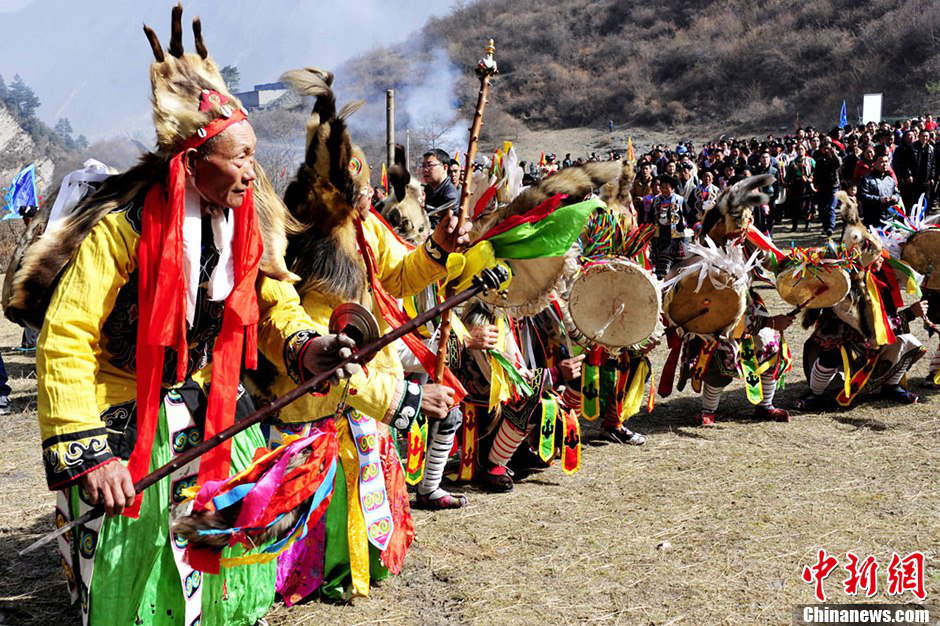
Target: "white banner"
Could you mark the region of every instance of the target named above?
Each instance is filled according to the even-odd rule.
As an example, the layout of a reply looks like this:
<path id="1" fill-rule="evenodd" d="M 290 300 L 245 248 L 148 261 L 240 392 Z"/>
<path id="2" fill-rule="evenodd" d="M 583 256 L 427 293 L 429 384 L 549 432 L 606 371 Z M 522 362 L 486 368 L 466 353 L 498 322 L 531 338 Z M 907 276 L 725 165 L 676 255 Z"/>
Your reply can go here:
<path id="1" fill-rule="evenodd" d="M 882 93 L 876 93 L 874 94 L 864 94 L 863 99 L 862 122 L 864 125 L 870 121 L 877 123 L 881 123 L 882 107 Z"/>

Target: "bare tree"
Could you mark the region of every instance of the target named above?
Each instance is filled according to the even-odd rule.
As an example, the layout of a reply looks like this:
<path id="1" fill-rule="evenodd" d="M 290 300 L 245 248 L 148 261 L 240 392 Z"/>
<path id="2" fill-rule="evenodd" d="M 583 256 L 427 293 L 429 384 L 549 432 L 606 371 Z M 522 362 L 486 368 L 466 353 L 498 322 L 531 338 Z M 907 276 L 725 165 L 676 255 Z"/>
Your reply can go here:
<path id="1" fill-rule="evenodd" d="M 304 158 L 304 126 L 308 116 L 303 112 L 274 109 L 252 113 L 251 118 L 252 125 L 258 138 L 257 159 L 269 177 L 276 192 L 281 196 L 293 178 L 297 168 Z"/>

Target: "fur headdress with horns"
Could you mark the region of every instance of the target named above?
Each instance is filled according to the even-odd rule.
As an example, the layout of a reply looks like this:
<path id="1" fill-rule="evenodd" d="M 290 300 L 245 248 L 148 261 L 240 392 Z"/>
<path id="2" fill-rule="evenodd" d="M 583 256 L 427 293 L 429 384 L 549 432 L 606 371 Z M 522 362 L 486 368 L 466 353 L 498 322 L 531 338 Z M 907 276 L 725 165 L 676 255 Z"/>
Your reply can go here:
<path id="1" fill-rule="evenodd" d="M 361 203 L 371 199 L 370 170 L 362 150 L 351 141 L 345 120 L 363 104 L 360 100 L 337 110 L 335 96 L 332 90 L 333 74 L 317 68 L 309 67 L 287 72 L 281 77 L 301 95 L 316 97 L 315 104 L 306 125 L 305 160 L 285 193 L 285 202 L 292 216 L 302 225 L 303 232 L 289 239 L 288 264 L 292 271 L 303 278 L 297 290 L 303 293 L 315 290 L 354 300 L 361 298 L 366 287 L 365 265 L 358 255 L 354 222 Z"/>
<path id="2" fill-rule="evenodd" d="M 182 6 L 178 5 L 172 9 L 170 46 L 164 51 L 154 31 L 148 26 L 143 27 L 156 59 L 150 66 L 153 114 L 157 138 L 157 151 L 143 155 L 139 163 L 127 171 L 106 179 L 95 192 L 84 198 L 68 217 L 62 219 L 62 226 L 49 233 L 43 233 L 52 203 L 48 201 L 34 220 L 36 227 L 28 229 L 19 243 L 7 273 L 3 293 L 4 314 L 15 323 L 39 328 L 59 277 L 75 251 L 96 224 L 107 214 L 132 202 L 141 202 L 151 184 L 166 177 L 170 159 L 186 140 L 215 119 L 228 115 L 242 106 L 227 90 L 216 64 L 208 54 L 199 18 L 194 18 L 193 27 L 196 53 L 185 53 L 182 44 Z M 264 245 L 260 269 L 266 275 L 282 280 L 297 281 L 297 276 L 288 271 L 284 263 L 288 234 L 297 228 L 259 165 L 257 165 L 253 193 Z"/>

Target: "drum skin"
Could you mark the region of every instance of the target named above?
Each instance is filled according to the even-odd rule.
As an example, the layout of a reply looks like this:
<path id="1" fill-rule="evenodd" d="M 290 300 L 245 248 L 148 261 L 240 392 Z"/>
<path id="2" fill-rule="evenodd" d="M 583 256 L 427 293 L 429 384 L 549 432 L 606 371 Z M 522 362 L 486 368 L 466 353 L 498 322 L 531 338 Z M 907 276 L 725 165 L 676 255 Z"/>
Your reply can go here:
<path id="1" fill-rule="evenodd" d="M 697 289 L 699 277 L 695 275 L 690 275 L 678 281 L 669 292 L 665 306 L 667 314 L 672 323 L 689 332 L 700 334 L 711 334 L 720 333 L 735 325 L 744 314 L 746 301 L 744 292 L 723 284 L 730 285 L 731 280 L 722 280 L 720 275 L 714 283 L 709 277 L 703 280 L 701 286 Z"/>
<path id="2" fill-rule="evenodd" d="M 807 272 L 805 276 L 800 276 L 801 268 L 786 269 L 777 276 L 776 284 L 778 292 L 783 300 L 791 305 L 808 309 L 825 308 L 833 306 L 839 302 L 850 292 L 850 277 L 845 270 L 835 267 Z"/>
<path id="3" fill-rule="evenodd" d="M 586 265 L 575 279 L 569 294 L 568 305 L 572 321 L 577 328 L 590 342 L 614 349 L 625 348 L 645 341 L 655 332 L 661 313 L 661 302 L 660 291 L 655 280 L 649 272 L 638 265 L 627 260 L 614 258 Z"/>

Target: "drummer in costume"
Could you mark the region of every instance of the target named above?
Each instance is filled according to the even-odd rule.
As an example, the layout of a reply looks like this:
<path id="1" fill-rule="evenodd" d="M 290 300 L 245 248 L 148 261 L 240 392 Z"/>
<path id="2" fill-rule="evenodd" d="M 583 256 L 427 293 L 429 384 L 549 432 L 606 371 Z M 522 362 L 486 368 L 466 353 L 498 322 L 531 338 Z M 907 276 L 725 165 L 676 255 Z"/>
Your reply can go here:
<path id="1" fill-rule="evenodd" d="M 582 267 L 566 297 L 557 303 L 566 348 L 573 342 L 586 348 L 587 358 L 582 369 L 579 404 L 582 417 L 590 421 L 602 416 L 602 432 L 613 442 L 640 445 L 646 442 L 645 436 L 628 428 L 624 423 L 639 411 L 647 383 L 651 378 L 651 368 L 647 354 L 656 344 L 662 329 L 660 322 L 661 300 L 658 283 L 650 270 L 648 246 L 657 229 L 650 225 L 638 227 L 630 190 L 634 176 L 634 161 L 628 153 L 618 178 L 605 184 L 600 193 L 605 205 L 593 214 L 580 238 Z"/>
<path id="2" fill-rule="evenodd" d="M 743 241 L 752 228 L 752 208 L 766 202 L 766 196 L 758 190 L 767 184 L 766 177 L 756 176 L 742 180 L 725 190 L 705 213 L 701 231 L 702 243 L 689 246 L 693 253 L 666 283 L 665 311 L 672 325 L 666 334 L 670 352 L 659 387 L 660 395 L 667 396 L 671 391 L 676 367 L 681 359 L 678 389 L 682 389 L 689 380 L 694 390 L 702 393 L 702 409 L 696 419 L 701 426 L 714 424 L 723 389 L 734 377 L 743 376 L 748 400 L 755 405 L 755 417 L 787 422 L 790 414 L 772 404 L 778 382 L 790 365 L 781 332 L 792 323 L 793 317 L 786 315 L 771 316 L 751 282 L 762 276 L 759 263 L 761 251 L 748 252 Z"/>
<path id="3" fill-rule="evenodd" d="M 239 382 L 243 364 L 253 368 L 259 344 L 274 362 L 292 358 L 291 366 L 310 375 L 341 342 L 334 336 L 319 336 L 291 285 L 276 279 L 291 277 L 279 255 L 285 250 L 284 209 L 254 162 L 255 136 L 238 101 L 230 93 L 204 45 L 198 18 L 193 25 L 197 54 L 182 52 L 182 6 L 173 9 L 173 35 L 165 52 L 154 32 L 145 26 L 156 59 L 150 69 L 158 149 L 128 171 L 108 178 L 65 219 L 28 247 L 4 301 L 7 315 L 43 327 L 37 346 L 38 411 L 48 485 L 59 492 L 55 517 L 60 525 L 102 502 L 109 516 L 76 527 L 59 539 L 71 596 L 80 603 L 85 624 L 255 624 L 274 602 L 274 563 L 203 573 L 185 558 L 185 544 L 169 535 L 170 515 L 192 486 L 223 478 L 247 465 L 264 442 L 257 427 L 250 428 L 135 497 L 133 484 L 149 471 L 229 425 L 253 409 Z M 232 548 L 223 556 L 237 556 L 242 548 Z"/>
<path id="4" fill-rule="evenodd" d="M 937 224 L 940 215 L 927 216 L 926 196 L 922 195 L 918 203 L 909 210 L 898 207 L 891 207 L 883 228 L 876 229 L 879 237 L 893 259 L 899 259 L 923 276 L 921 283 L 921 289 L 927 310 L 924 324 L 930 336 L 940 333 L 937 325 L 940 324 L 940 228 Z M 930 360 L 928 373 L 923 382 L 923 386 L 929 389 L 940 389 L 940 346 Z"/>
<path id="5" fill-rule="evenodd" d="M 797 404 L 798 409 L 806 411 L 818 410 L 830 406 L 828 388 L 842 369 L 843 383 L 835 398 L 840 406 L 850 406 L 862 391 L 880 388 L 883 397 L 902 404 L 918 403 L 919 397 L 900 384 L 912 365 L 923 356 L 926 350 L 910 331 L 911 322 L 926 315 L 928 308 L 926 301 L 920 300 L 903 309 L 902 289 L 919 298 L 918 277 L 906 264 L 890 257 L 879 238 L 862 223 L 854 200 L 841 192 L 837 196 L 841 205 L 844 225 L 841 245 L 853 256 L 854 264 L 851 273 L 851 287 L 847 296 L 831 307 L 806 312 L 803 325 L 814 330 L 804 348 L 804 358 L 810 390 Z"/>
<path id="6" fill-rule="evenodd" d="M 591 212 L 603 204 L 596 200 L 578 202 L 619 174 L 619 162 L 606 162 L 565 169 L 524 191 L 509 203 L 483 214 L 475 225 L 474 236 L 478 239 L 515 222 L 525 224 L 529 215 L 547 216 L 541 225 L 562 214 L 582 217 L 565 219 L 565 232 L 542 233 L 529 243 L 531 254 L 508 261 L 514 276 L 508 291 L 482 298 L 467 308 L 462 318 L 467 331 L 497 336 L 495 349 L 467 350 L 461 358 L 460 372 L 469 392 L 465 414 L 470 411 L 474 419 L 465 420 L 462 449 L 471 451 L 475 458 L 461 458 L 467 469 L 462 476 L 467 479 L 474 474 L 471 464 L 477 459 L 482 470 L 482 481 L 493 491 L 507 491 L 514 487 L 509 463 L 529 437 L 540 440 L 537 447 L 544 462 L 554 457 L 556 433 L 563 432 L 563 470 L 575 471 L 580 447 L 580 437 L 573 413 L 566 411 L 556 392 L 575 385 L 580 377 L 583 357 L 566 354 L 557 359 L 546 353 L 534 355 L 531 341 L 526 341 L 526 350 L 520 347 L 519 334 L 527 325 L 521 321 L 544 310 L 558 291 L 562 291 L 578 268 L 576 240 Z M 548 255 L 533 252 L 537 248 L 544 248 L 545 242 L 552 242 L 560 248 Z M 555 427 L 555 420 L 554 415 L 564 426 L 564 431 Z M 477 440 L 480 444 L 480 453 L 475 452 Z"/>
<path id="7" fill-rule="evenodd" d="M 463 388 L 448 371 L 445 385 L 432 383 L 421 385 L 407 381 L 395 346 L 386 347 L 346 385 L 334 386 L 327 394 L 300 399 L 280 412 L 281 424 L 271 433 L 275 442 L 322 431 L 338 441 L 335 487 L 322 525 L 280 557 L 279 593 L 292 604 L 319 588 L 324 596 L 335 599 L 369 595 L 370 579 L 400 572 L 414 532 L 402 468 L 390 435 L 389 426 L 406 433 L 419 413 L 435 421 L 446 417 Z M 416 248 L 399 239 L 384 220 L 370 209 L 369 169 L 361 150 L 351 143 L 344 119 L 360 106 L 354 103 L 337 112 L 330 73 L 311 68 L 287 72 L 283 78 L 302 95 L 317 97 L 307 125 L 306 159 L 284 197 L 292 216 L 301 224 L 300 232 L 289 239 L 288 265 L 301 278 L 298 287 L 303 307 L 313 320 L 315 329 L 325 333 L 334 310 L 345 302 L 357 302 L 374 314 L 381 334 L 407 320 L 396 299 L 417 293 L 446 274 L 445 261 L 460 239 L 453 232 L 457 218 L 443 219 L 424 244 Z M 281 366 L 270 391 L 280 395 L 301 379 L 300 371 Z M 425 367 L 433 367 L 433 355 L 414 333 L 403 340 Z M 381 474 L 369 476 L 359 468 L 374 467 L 381 460 Z M 312 557 L 325 554 L 325 560 Z"/>

